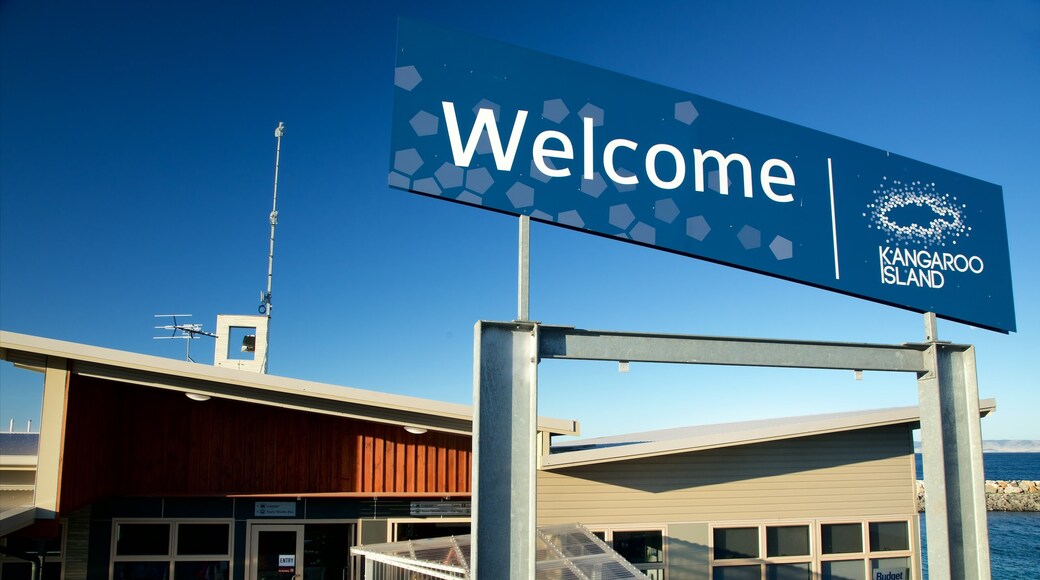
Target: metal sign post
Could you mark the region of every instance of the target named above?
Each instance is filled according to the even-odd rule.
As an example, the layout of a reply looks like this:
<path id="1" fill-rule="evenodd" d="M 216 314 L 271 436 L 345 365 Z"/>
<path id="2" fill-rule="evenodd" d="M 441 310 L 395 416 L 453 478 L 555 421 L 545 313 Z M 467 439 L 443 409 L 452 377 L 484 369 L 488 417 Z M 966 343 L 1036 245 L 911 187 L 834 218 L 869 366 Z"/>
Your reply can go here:
<path id="1" fill-rule="evenodd" d="M 529 580 L 535 577 L 535 522 L 537 455 L 537 357 L 539 325 L 525 322 L 499 323 L 481 321 L 475 327 L 475 381 L 474 404 L 477 410 L 474 418 L 471 577 L 504 580 Z"/>
<path id="2" fill-rule="evenodd" d="M 851 370 L 867 370 L 916 373 L 918 380 L 925 477 L 929 486 L 927 518 L 929 570 L 933 577 L 963 580 L 989 580 L 989 552 L 982 470 L 982 447 L 974 350 L 972 346 L 935 343 L 888 345 L 590 331 L 533 323 L 480 321 L 475 328 L 475 419 L 474 430 L 473 577 L 526 580 L 534 576 L 533 535 L 536 499 L 537 446 L 536 441 L 537 363 L 542 359 L 620 361 Z"/>
<path id="3" fill-rule="evenodd" d="M 990 563 L 977 383 L 974 346 L 931 343 L 925 353 L 925 360 L 930 370 L 919 374 L 918 387 L 921 424 L 923 477 L 927 484 L 928 493 L 925 514 L 928 533 L 928 553 L 929 575 L 935 578 L 990 579 Z"/>
<path id="4" fill-rule="evenodd" d="M 522 214 L 519 218 L 519 250 L 518 273 L 518 321 L 528 321 L 530 317 L 530 217 Z"/>

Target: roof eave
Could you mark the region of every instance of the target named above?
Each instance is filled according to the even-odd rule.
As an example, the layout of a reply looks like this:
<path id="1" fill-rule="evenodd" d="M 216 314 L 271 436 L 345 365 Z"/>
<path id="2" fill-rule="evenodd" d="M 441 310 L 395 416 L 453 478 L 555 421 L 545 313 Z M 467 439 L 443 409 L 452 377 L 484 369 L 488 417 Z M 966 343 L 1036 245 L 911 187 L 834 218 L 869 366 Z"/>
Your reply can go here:
<path id="1" fill-rule="evenodd" d="M 550 470 L 675 454 L 695 452 L 788 439 L 823 435 L 833 433 L 905 424 L 912 429 L 919 427 L 920 418 L 917 407 L 901 407 L 901 408 L 867 411 L 837 418 L 831 417 L 816 421 L 809 417 L 804 417 L 805 423 L 780 427 L 773 426 L 736 432 L 722 432 L 705 435 L 617 445 L 545 455 L 541 457 L 540 468 Z M 993 399 L 980 400 L 980 416 L 985 417 L 995 410 L 997 402 Z"/>
<path id="2" fill-rule="evenodd" d="M 199 364 L 4 331 L 0 331 L 0 358 L 31 368 L 44 368 L 47 356 L 71 360 L 70 370 L 81 375 L 215 397 L 273 405 L 287 408 L 468 435 L 472 434 L 473 410 L 471 406 L 320 383 Z M 539 417 L 539 429 L 550 434 L 575 435 L 579 431 L 577 421 Z"/>

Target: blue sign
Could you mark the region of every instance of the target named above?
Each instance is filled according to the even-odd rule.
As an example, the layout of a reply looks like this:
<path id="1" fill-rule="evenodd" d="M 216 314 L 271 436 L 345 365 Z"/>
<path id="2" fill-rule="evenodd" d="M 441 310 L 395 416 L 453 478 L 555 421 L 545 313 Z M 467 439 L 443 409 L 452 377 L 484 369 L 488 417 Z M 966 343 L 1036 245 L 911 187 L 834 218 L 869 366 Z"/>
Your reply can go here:
<path id="1" fill-rule="evenodd" d="M 683 254 L 1003 332 L 1016 330 L 1002 189 L 998 186 L 827 134 L 671 88 L 521 48 L 402 19 L 399 31 L 389 183 L 392 187 Z"/>

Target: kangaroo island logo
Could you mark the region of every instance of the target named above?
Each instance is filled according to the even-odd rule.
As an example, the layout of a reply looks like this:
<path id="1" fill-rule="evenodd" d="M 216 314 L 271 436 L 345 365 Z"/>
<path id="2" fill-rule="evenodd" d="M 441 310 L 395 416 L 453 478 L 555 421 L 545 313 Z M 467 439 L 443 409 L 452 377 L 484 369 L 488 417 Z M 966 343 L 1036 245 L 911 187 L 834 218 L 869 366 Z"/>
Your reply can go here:
<path id="1" fill-rule="evenodd" d="M 948 243 L 956 245 L 958 239 L 970 235 L 971 228 L 966 225 L 964 218 L 965 204 L 960 204 L 955 196 L 938 192 L 935 184 L 916 181 L 904 184 L 901 180 L 884 181 L 874 192 L 876 201 L 868 205 L 871 226 L 886 234 L 886 243 L 918 243 L 926 247 L 933 246 L 945 247 Z"/>
<path id="2" fill-rule="evenodd" d="M 877 230 L 884 238 L 884 243 L 878 246 L 882 284 L 931 288 L 943 288 L 948 273 L 982 274 L 984 263 L 981 257 L 952 251 L 949 249 L 971 236 L 972 230 L 965 217 L 967 205 L 958 201 L 955 195 L 940 192 L 934 182 L 889 180 L 887 176 L 873 192 L 875 199 L 863 214 L 868 219 L 868 227 Z"/>

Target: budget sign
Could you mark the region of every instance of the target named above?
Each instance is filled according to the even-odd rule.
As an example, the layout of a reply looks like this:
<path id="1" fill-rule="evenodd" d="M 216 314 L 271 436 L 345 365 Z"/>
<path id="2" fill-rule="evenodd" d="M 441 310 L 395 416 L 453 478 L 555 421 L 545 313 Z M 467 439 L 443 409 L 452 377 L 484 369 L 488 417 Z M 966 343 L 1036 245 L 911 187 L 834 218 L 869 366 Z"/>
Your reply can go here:
<path id="1" fill-rule="evenodd" d="M 679 253 L 1004 332 L 1016 330 L 1002 191 L 998 186 L 834 136 L 684 92 L 528 50 L 411 21 L 401 21 L 399 31 L 389 183 L 392 187 Z"/>

